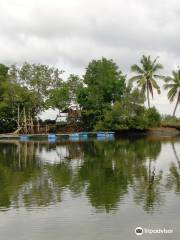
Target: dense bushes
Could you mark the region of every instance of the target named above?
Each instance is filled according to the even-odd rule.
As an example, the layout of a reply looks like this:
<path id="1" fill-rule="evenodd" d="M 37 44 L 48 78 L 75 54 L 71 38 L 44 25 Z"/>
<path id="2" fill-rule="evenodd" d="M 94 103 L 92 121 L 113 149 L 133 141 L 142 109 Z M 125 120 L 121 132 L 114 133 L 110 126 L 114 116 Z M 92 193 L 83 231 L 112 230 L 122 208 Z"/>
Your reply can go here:
<path id="1" fill-rule="evenodd" d="M 174 117 L 176 116 L 167 115 L 163 115 L 162 117 L 161 124 L 162 126 L 167 127 L 176 127 L 176 125 L 179 129 L 180 123 L 180 118 Z"/>
<path id="2" fill-rule="evenodd" d="M 146 110 L 146 114 L 147 124 L 148 122 L 147 127 L 156 127 L 160 126 L 161 122 L 161 117 L 159 113 L 156 109 L 155 107 L 151 108 L 150 108 Z"/>
<path id="3" fill-rule="evenodd" d="M 160 125 L 161 118 L 159 113 L 158 112 L 154 107 L 152 108 L 147 109 L 144 107 L 145 97 L 143 93 L 139 90 L 137 88 L 133 90 L 132 90 L 131 86 L 127 86 L 121 99 L 121 100 L 117 101 L 114 105 L 112 105 L 110 110 L 106 111 L 103 118 L 99 121 L 97 123 L 95 127 L 96 130 L 111 130 L 115 131 L 126 130 L 143 130 L 151 127 L 155 127 Z"/>
<path id="4" fill-rule="evenodd" d="M 7 118 L 5 119 L 0 119 L 0 133 L 9 133 L 15 131 L 17 129 L 17 125 L 16 121 L 12 119 Z"/>
<path id="5" fill-rule="evenodd" d="M 131 107 L 126 104 L 125 105 L 120 102 L 117 102 L 112 108 L 111 110 L 106 112 L 104 119 L 100 121 L 96 124 L 96 130 L 112 130 L 116 131 L 123 130 L 132 130 L 130 129 L 143 130 L 152 127 L 156 127 L 160 125 L 161 118 L 160 115 L 155 108 L 145 109 L 145 107 L 138 105 L 131 106 Z"/>

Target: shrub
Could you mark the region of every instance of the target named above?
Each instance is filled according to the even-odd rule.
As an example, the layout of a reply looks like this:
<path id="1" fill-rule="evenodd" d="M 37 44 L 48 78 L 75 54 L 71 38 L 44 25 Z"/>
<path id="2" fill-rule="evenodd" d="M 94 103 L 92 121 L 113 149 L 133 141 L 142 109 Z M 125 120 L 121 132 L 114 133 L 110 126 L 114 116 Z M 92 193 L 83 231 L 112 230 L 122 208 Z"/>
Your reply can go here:
<path id="1" fill-rule="evenodd" d="M 6 119 L 0 119 L 0 133 L 9 133 L 15 131 L 17 128 L 17 124 L 15 120 L 8 118 Z"/>
<path id="2" fill-rule="evenodd" d="M 146 109 L 142 106 L 137 104 L 132 104 L 134 105 L 127 103 L 117 102 L 112 108 L 111 110 L 107 111 L 103 120 L 99 121 L 96 125 L 96 130 L 112 130 L 116 131 L 123 130 L 128 130 L 132 129 L 137 130 L 144 130 L 149 128 L 150 127 L 155 127 L 159 126 L 161 122 L 161 118 L 159 113 L 158 112 L 155 108 Z"/>
<path id="3" fill-rule="evenodd" d="M 159 113 L 155 107 L 151 108 L 150 108 L 146 110 L 146 117 L 148 125 L 148 127 L 156 127 L 160 126 L 161 122 L 161 117 Z"/>

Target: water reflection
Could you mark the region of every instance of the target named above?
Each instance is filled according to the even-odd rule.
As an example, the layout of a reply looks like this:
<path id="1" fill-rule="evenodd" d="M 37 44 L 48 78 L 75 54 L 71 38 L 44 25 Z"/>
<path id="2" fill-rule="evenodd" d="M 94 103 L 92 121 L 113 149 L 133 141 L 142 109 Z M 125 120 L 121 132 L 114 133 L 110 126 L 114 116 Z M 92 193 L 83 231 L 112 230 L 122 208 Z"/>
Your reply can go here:
<path id="1" fill-rule="evenodd" d="M 177 153 L 176 149 L 175 144 L 173 141 L 171 144 L 174 154 L 176 161 L 176 163 L 174 162 L 171 163 L 170 168 L 170 172 L 167 179 L 167 185 L 166 185 L 168 189 L 174 189 L 176 193 L 180 194 L 180 160 Z"/>
<path id="2" fill-rule="evenodd" d="M 128 194 L 132 195 L 134 203 L 140 205 L 147 212 L 151 212 L 160 208 L 165 203 L 165 192 L 174 190 L 176 194 L 180 192 L 180 164 L 176 147 L 177 141 L 167 141 L 140 138 L 138 139 L 121 139 L 113 141 L 95 141 L 71 142 L 67 141 L 54 143 L 52 142 L 40 141 L 20 142 L 16 141 L 12 142 L 0 142 L 0 210 L 6 210 L 12 207 L 16 208 L 25 207 L 29 209 L 43 207 L 63 201 L 63 196 L 64 192 L 69 191 L 73 198 L 80 197 L 82 193 L 85 194 L 92 206 L 99 210 L 109 212 L 118 208 Z M 174 156 L 169 155 L 172 161 L 167 162 L 166 165 L 168 172 L 164 172 L 164 168 L 159 166 L 158 162 L 162 163 L 163 159 L 161 156 L 166 147 L 162 148 L 167 144 L 171 147 Z"/>

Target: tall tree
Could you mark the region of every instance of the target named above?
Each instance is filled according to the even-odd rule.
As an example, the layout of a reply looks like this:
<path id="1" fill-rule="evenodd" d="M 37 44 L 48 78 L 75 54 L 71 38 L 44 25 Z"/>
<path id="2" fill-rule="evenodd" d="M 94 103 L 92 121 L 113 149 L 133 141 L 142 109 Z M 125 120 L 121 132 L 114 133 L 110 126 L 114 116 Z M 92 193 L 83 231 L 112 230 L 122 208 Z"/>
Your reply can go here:
<path id="1" fill-rule="evenodd" d="M 24 120 L 23 115 L 23 110 L 25 110 L 29 120 L 30 122 L 30 118 L 33 119 L 39 114 L 42 109 L 41 108 L 37 103 L 40 101 L 39 96 L 36 92 L 30 90 L 26 87 L 21 86 L 17 83 L 13 83 L 8 81 L 7 82 L 3 84 L 3 89 L 4 91 L 2 95 L 2 100 L 0 103 L 0 124 L 11 125 L 10 119 L 12 121 L 12 125 L 13 129 L 9 126 L 8 129 L 13 131 L 17 126 L 17 124 L 14 125 L 14 122 L 18 123 L 23 121 Z M 6 131 L 5 127 L 4 129 L 4 133 Z M 3 118 L 3 122 L 1 122 L 2 120 Z"/>
<path id="2" fill-rule="evenodd" d="M 78 93 L 81 89 L 83 86 L 83 81 L 78 75 L 70 74 L 70 75 L 67 80 L 67 84 L 69 89 L 69 94 L 71 99 L 71 103 L 77 105 L 78 105 L 77 99 Z"/>
<path id="3" fill-rule="evenodd" d="M 62 80 L 61 75 L 64 72 L 56 68 L 51 67 L 47 65 L 37 64 L 24 63 L 18 72 L 19 74 L 19 79 L 22 84 L 28 86 L 28 88 L 37 92 L 43 96 L 43 97 L 46 96 L 48 90 L 52 88 L 57 87 L 62 83 Z"/>
<path id="4" fill-rule="evenodd" d="M 178 106 L 180 102 L 180 69 L 176 70 L 178 71 L 172 71 L 172 76 L 169 76 L 165 78 L 165 81 L 164 88 L 169 90 L 168 93 L 168 100 L 169 98 L 170 102 L 173 102 L 176 98 L 176 103 L 173 113 L 173 115 L 174 117 Z"/>
<path id="5" fill-rule="evenodd" d="M 5 65 L 4 64 L 0 64 L 0 81 L 4 81 L 7 77 L 9 68 Z"/>
<path id="6" fill-rule="evenodd" d="M 34 109 L 33 114 L 34 112 L 33 116 L 43 110 L 47 108 L 46 103 L 50 89 L 58 88 L 62 83 L 63 82 L 62 77 L 62 73 L 64 72 L 58 69 L 59 68 L 54 68 L 50 66 L 41 64 L 31 64 L 26 62 L 20 67 L 18 67 L 14 65 L 11 66 L 9 72 L 9 80 L 13 83 L 20 85 L 21 87 L 25 87 L 29 92 L 30 93 L 29 97 L 30 97 L 32 102 L 30 103 L 29 104 L 32 110 L 33 109 Z"/>
<path id="7" fill-rule="evenodd" d="M 53 109 L 58 109 L 60 116 L 60 113 L 64 111 L 68 108 L 70 104 L 70 100 L 69 89 L 67 83 L 63 83 L 61 87 L 53 89 L 52 88 L 49 92 L 49 97 L 47 101 L 47 105 Z"/>
<path id="8" fill-rule="evenodd" d="M 144 94 L 146 94 L 148 102 L 148 106 L 150 109 L 150 99 L 149 95 L 151 94 L 153 99 L 153 88 L 156 89 L 158 94 L 160 94 L 160 88 L 156 81 L 156 79 L 162 79 L 163 77 L 162 75 L 158 75 L 157 73 L 161 68 L 162 70 L 163 66 L 157 62 L 158 57 L 153 60 L 151 60 L 151 58 L 152 57 L 143 55 L 140 61 L 140 66 L 136 64 L 135 64 L 131 66 L 131 71 L 136 73 L 139 75 L 136 75 L 130 79 L 130 82 L 134 82 L 135 81 L 137 82 L 137 86 L 141 88 L 142 92 L 144 92 Z"/>
<path id="9" fill-rule="evenodd" d="M 92 60 L 87 67 L 86 72 L 84 78 L 84 85 L 79 92 L 78 97 L 78 102 L 82 110 L 82 116 L 84 125 L 90 129 L 94 128 L 97 121 L 103 118 L 104 113 L 107 109 L 111 108 L 111 105 L 121 98 L 125 88 L 125 77 L 114 62 L 105 58 L 98 60 Z"/>
<path id="10" fill-rule="evenodd" d="M 3 92 L 3 86 L 4 82 L 6 82 L 8 78 L 8 72 L 9 68 L 5 65 L 4 64 L 0 64 L 0 98 Z"/>

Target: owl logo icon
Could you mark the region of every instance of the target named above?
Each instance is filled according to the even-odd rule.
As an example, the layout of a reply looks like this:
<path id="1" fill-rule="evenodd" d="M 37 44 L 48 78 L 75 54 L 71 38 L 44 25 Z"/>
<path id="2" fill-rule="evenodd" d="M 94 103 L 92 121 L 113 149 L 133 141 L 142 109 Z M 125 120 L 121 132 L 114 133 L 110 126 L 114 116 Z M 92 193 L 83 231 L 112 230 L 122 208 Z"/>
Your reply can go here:
<path id="1" fill-rule="evenodd" d="M 139 236 L 143 234 L 143 228 L 139 227 L 138 226 L 135 230 L 135 234 Z"/>

